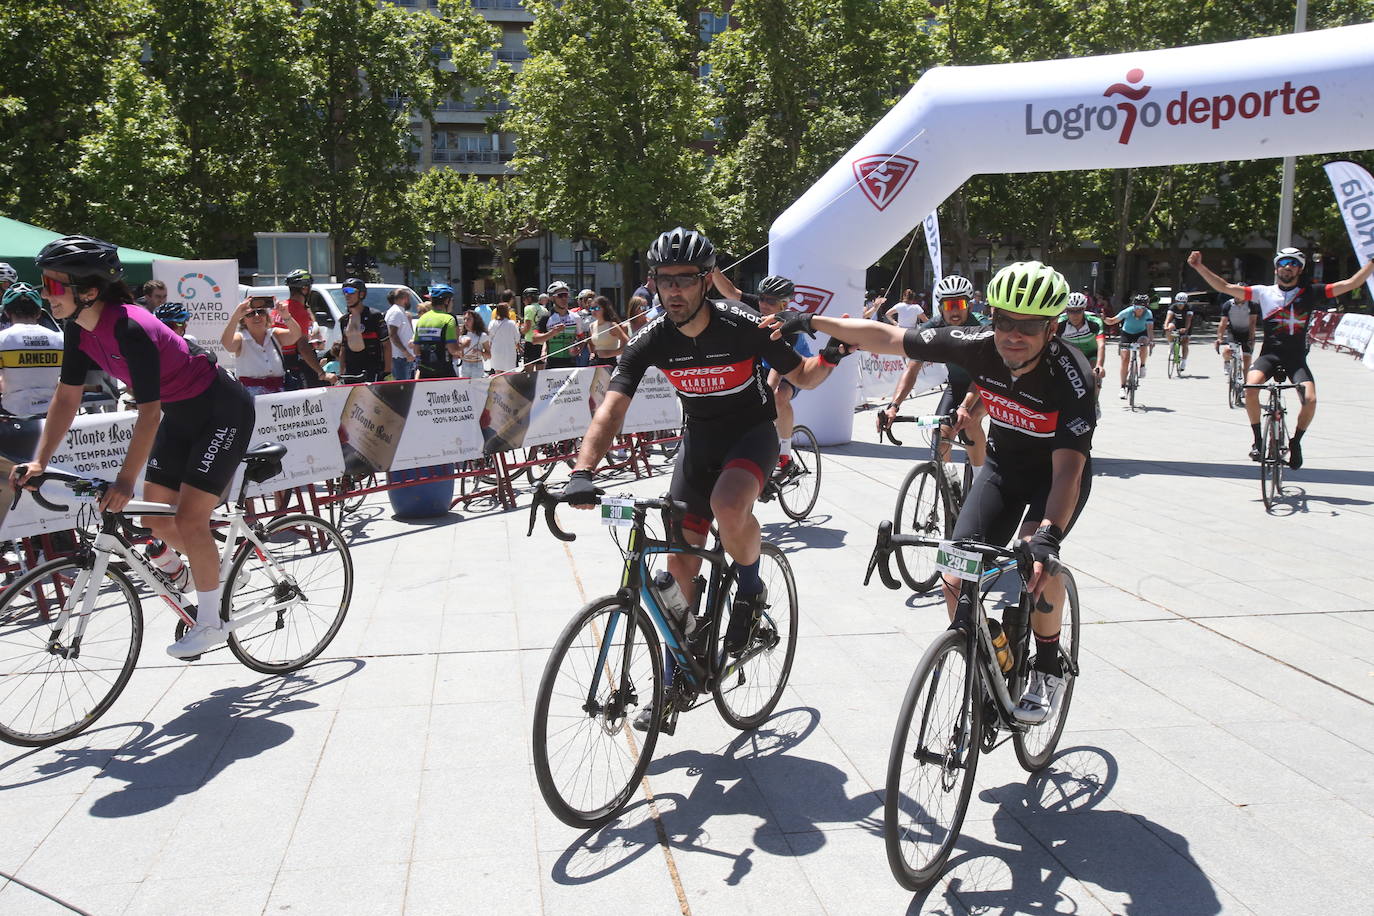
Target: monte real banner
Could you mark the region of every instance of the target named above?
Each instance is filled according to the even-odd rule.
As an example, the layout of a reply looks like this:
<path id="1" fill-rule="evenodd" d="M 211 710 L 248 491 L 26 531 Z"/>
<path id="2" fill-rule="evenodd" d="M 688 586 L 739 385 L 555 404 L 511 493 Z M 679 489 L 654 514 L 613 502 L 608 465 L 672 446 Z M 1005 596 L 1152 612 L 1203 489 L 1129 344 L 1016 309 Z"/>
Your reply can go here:
<path id="1" fill-rule="evenodd" d="M 1374 258 L 1374 179 L 1366 169 L 1356 163 L 1344 160 L 1336 160 L 1326 164 L 1325 168 L 1358 261 L 1361 266 Z M 1365 282 L 1370 293 L 1374 298 L 1374 275 Z"/>
<path id="2" fill-rule="evenodd" d="M 287 447 L 282 474 L 248 489 L 251 496 L 323 482 L 346 473 L 357 476 L 452 464 L 511 449 L 582 436 L 605 391 L 610 374 L 604 367 L 500 375 L 491 378 L 388 382 L 278 393 L 255 398 L 256 418 L 250 443 L 277 442 Z M 79 416 L 51 462 L 51 467 L 111 481 L 122 467 L 136 414 L 127 412 Z M 678 401 L 661 372 L 651 368 L 634 397 L 623 431 L 676 430 L 682 421 Z M 56 502 L 73 504 L 71 513 L 51 513 L 25 498 L 9 516 L 0 517 L 0 537 L 11 539 L 69 529 L 74 525 L 77 505 L 56 485 L 49 485 Z M 0 425 L 0 472 L 32 456 L 40 426 L 27 421 Z M 236 477 L 230 492 L 236 496 L 239 481 Z"/>

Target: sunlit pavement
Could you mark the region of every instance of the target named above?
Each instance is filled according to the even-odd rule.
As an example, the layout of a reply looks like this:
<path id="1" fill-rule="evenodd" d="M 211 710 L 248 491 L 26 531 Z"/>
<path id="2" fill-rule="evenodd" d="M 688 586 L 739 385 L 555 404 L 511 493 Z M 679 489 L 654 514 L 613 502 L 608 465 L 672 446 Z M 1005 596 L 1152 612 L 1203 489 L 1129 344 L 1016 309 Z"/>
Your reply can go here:
<path id="1" fill-rule="evenodd" d="M 1110 370 L 1096 442 L 1093 495 L 1062 556 L 1076 571 L 1083 601 L 1082 670 L 1058 760 L 1032 777 L 1006 746 L 983 758 L 964 834 L 943 880 L 924 897 L 903 892 L 888 872 L 880 826 L 888 745 L 908 676 L 945 616 L 932 600 L 860 585 L 877 522 L 889 515 L 903 474 L 925 448 L 875 445 L 871 411 L 856 416 L 854 443 L 826 451 L 821 499 L 807 524 L 789 524 L 774 504 L 760 508 L 765 534 L 788 552 L 801 589 L 801 638 L 791 681 L 774 719 L 752 736 L 728 728 L 709 704 L 682 717 L 676 735 L 661 738 L 643 791 L 618 821 L 590 834 L 565 827 L 548 813 L 534 783 L 529 737 L 536 684 L 553 641 L 575 608 L 618 584 L 618 553 L 592 514 L 560 513 L 580 539 L 566 546 L 541 529 L 526 539 L 527 514 L 478 505 L 435 522 L 395 521 L 385 497 L 373 497 L 350 527 L 358 582 L 351 614 L 325 659 L 290 679 L 259 678 L 222 652 L 187 666 L 164 657 L 174 621 L 150 602 L 143 661 L 122 698 L 87 735 L 38 752 L 0 745 L 0 870 L 87 913 L 939 913 L 1338 913 L 1367 911 L 1374 851 L 1374 430 L 1369 422 L 1374 375 L 1350 357 L 1314 352 L 1322 405 L 1289 494 L 1271 515 L 1263 507 L 1243 412 L 1226 408 L 1219 358 L 1200 342 L 1183 379 L 1169 379 L 1158 348 L 1134 413 L 1123 408 Z M 57 914 L 68 908 L 12 881 L 0 887 L 0 914 Z M 663 475 L 614 488 L 658 496 L 667 486 Z M 907 412 L 930 412 L 932 395 Z"/>

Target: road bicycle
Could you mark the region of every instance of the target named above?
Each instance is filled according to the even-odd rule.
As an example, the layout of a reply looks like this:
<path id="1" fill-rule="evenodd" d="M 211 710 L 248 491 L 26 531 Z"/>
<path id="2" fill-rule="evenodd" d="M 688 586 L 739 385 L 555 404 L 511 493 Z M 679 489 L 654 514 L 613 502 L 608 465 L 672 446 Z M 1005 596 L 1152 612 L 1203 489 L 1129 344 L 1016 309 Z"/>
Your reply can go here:
<path id="1" fill-rule="evenodd" d="M 1283 494 L 1283 470 L 1288 461 L 1289 439 L 1286 424 L 1286 409 L 1283 404 L 1281 392 L 1286 389 L 1297 389 L 1301 400 L 1302 390 L 1300 385 L 1272 380 L 1255 385 L 1243 385 L 1245 390 L 1265 391 L 1265 400 L 1262 409 L 1261 456 L 1259 472 L 1262 498 L 1266 510 L 1272 509 L 1273 505 Z"/>
<path id="2" fill-rule="evenodd" d="M 1234 408 L 1242 407 L 1244 402 L 1245 378 L 1246 374 L 1241 348 L 1233 341 L 1228 345 L 1231 356 L 1225 362 L 1225 378 L 1227 389 L 1227 402 L 1229 407 Z"/>
<path id="3" fill-rule="evenodd" d="M 660 734 L 673 735 L 679 714 L 703 704 L 708 693 L 725 722 L 741 730 L 752 730 L 767 720 L 783 693 L 795 655 L 798 612 L 797 588 L 786 556 L 774 545 L 763 542 L 760 568 L 769 604 L 751 628 L 743 652 L 734 656 L 724 649 L 725 625 L 735 586 L 735 570 L 716 537 L 710 549 L 690 546 L 681 535 L 685 504 L 671 499 L 602 499 L 600 512 L 616 536 L 622 526 L 629 530 L 624 545 L 615 537 L 625 560 L 617 592 L 588 602 L 569 622 L 554 645 L 538 689 L 533 724 L 534 765 L 540 792 L 553 814 L 568 825 L 587 829 L 608 822 L 623 808 L 640 785 Z M 696 576 L 693 603 L 681 619 L 663 608 L 652 582 L 655 565 L 669 553 L 686 553 L 703 558 L 709 575 Z M 542 508 L 546 526 L 556 538 L 570 543 L 576 536 L 560 529 L 553 511 L 562 498 L 539 486 L 531 507 L 529 534 Z M 647 706 L 651 711 L 645 732 L 630 727 L 637 709 Z M 663 537 L 655 537 L 647 528 L 650 511 L 662 513 Z"/>
<path id="4" fill-rule="evenodd" d="M 1182 377 L 1182 367 L 1183 363 L 1182 350 L 1183 337 L 1181 332 L 1175 331 L 1171 337 L 1167 369 L 1167 374 L 1169 378 Z"/>
<path id="5" fill-rule="evenodd" d="M 792 439 L 792 456 L 786 467 L 777 469 L 765 482 L 763 490 L 758 498 L 758 502 L 768 502 L 776 498 L 784 512 L 789 518 L 799 521 L 805 518 L 814 506 L 818 498 L 821 480 L 821 455 L 817 439 L 811 430 L 803 425 L 795 425 Z"/>
<path id="6" fill-rule="evenodd" d="M 882 521 L 864 581 L 867 585 L 875 569 L 888 589 L 900 588 L 887 563 L 893 551 L 906 544 L 937 549 L 939 567 L 961 579 L 958 619 L 972 624 L 945 629 L 931 644 L 916 667 L 901 707 L 889 755 L 884 811 L 884 834 L 889 865 L 897 881 L 908 890 L 921 891 L 935 883 L 955 846 L 969 805 L 980 754 L 992 751 L 1011 738 L 1019 764 L 1030 773 L 1042 769 L 1051 761 L 1065 726 L 1079 670 L 1080 614 L 1078 592 L 1071 572 L 1054 559 L 1045 564 L 1046 571 L 1063 577 L 1067 593 L 1060 639 L 1060 657 L 1066 682 L 1054 715 L 1038 725 L 1019 723 L 1013 713 L 1030 675 L 1031 597 L 1025 586 L 1033 565 L 1023 541 L 1010 548 L 968 540 L 950 541 L 893 533 L 890 523 Z M 996 579 L 1013 568 L 1023 582 L 1019 599 L 1005 608 L 999 628 L 989 619 L 984 602 Z M 995 639 L 1005 635 L 1010 667 L 1004 673 Z"/>
<path id="7" fill-rule="evenodd" d="M 45 483 L 63 483 L 83 504 L 78 514 L 76 553 L 38 565 L 0 593 L 0 740 L 24 746 L 46 746 L 69 739 L 89 727 L 118 700 L 136 665 L 145 633 L 142 605 L 134 580 L 167 603 L 177 618 L 176 638 L 195 622 L 194 608 L 134 544 L 133 516 L 174 516 L 177 507 L 134 499 L 120 513 L 95 508 L 109 483 L 53 469 L 30 480 L 32 498 L 49 510 L 65 514 L 69 507 L 51 501 L 40 490 Z M 244 478 L 234 507 L 215 512 L 216 537 L 223 540 L 219 576 L 225 587 L 219 614 L 227 630 L 227 648 L 245 666 L 268 675 L 292 672 L 314 660 L 332 641 L 347 615 L 353 584 L 353 567 L 347 544 L 336 528 L 314 515 L 294 514 L 251 524 L 245 517 L 247 483 L 265 481 L 280 473 L 285 446 L 269 444 L 252 449 L 244 458 Z"/>
<path id="8" fill-rule="evenodd" d="M 892 525 L 894 533 L 906 533 L 930 537 L 949 537 L 973 480 L 973 465 L 966 461 L 960 483 L 951 479 L 938 457 L 941 440 L 948 446 L 956 440 L 943 437 L 940 432 L 941 424 L 952 424 L 955 418 L 953 414 L 946 417 L 938 416 L 910 417 L 896 416 L 891 423 L 915 422 L 919 430 L 930 430 L 931 460 L 914 465 L 899 488 Z M 895 556 L 899 573 L 909 589 L 917 593 L 929 592 L 939 578 L 932 551 L 911 547 L 897 550 Z M 891 427 L 879 413 L 879 433 L 897 446 L 903 444 L 892 434 Z M 961 430 L 956 438 L 965 448 L 972 443 Z"/>
<path id="9" fill-rule="evenodd" d="M 1130 352 L 1128 364 L 1125 389 L 1127 393 L 1129 406 L 1133 411 L 1136 407 L 1136 395 L 1140 384 L 1143 367 L 1140 360 L 1140 350 L 1142 345 L 1138 340 L 1130 343 L 1121 345 L 1122 349 Z"/>

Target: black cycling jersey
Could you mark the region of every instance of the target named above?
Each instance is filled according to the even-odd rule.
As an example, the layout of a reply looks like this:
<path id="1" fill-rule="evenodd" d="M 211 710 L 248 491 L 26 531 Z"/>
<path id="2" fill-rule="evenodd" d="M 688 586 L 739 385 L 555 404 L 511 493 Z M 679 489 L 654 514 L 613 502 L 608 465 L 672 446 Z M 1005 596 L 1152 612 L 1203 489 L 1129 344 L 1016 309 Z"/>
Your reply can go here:
<path id="1" fill-rule="evenodd" d="M 784 375 L 796 369 L 803 359 L 784 341 L 771 339 L 770 332 L 760 327 L 761 315 L 734 301 L 707 301 L 709 324 L 697 337 L 687 337 L 664 315 L 646 325 L 626 346 L 608 387 L 631 397 L 650 365 L 659 367 L 679 393 L 689 423 L 724 422 L 742 433 L 763 420 L 772 421 L 776 416 L 773 396 L 761 364 L 765 361 Z"/>
<path id="2" fill-rule="evenodd" d="M 948 327 L 907 330 L 903 346 L 908 357 L 924 361 L 956 363 L 967 369 L 984 402 L 992 425 L 989 438 L 994 449 L 1003 456 L 1004 467 L 1011 456 L 1040 470 L 1049 463 L 1053 450 L 1067 448 L 1089 455 L 1096 418 L 1093 378 L 1087 359 L 1080 351 L 1056 338 L 1052 338 L 1034 369 L 1019 377 L 1013 377 L 995 348 L 993 328 Z"/>

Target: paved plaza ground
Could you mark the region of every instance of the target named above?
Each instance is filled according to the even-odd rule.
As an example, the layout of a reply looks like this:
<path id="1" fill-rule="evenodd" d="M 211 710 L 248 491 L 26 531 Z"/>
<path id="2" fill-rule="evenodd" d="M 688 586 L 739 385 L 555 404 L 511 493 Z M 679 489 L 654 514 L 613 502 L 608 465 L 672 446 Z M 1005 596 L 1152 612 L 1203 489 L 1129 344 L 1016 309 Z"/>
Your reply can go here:
<path id="1" fill-rule="evenodd" d="M 371 499 L 350 531 L 358 581 L 351 614 L 324 660 L 288 679 L 257 677 L 222 651 L 188 666 L 165 657 L 173 621 L 151 604 L 143 660 L 123 697 L 87 735 L 35 752 L 0 744 L 0 870 L 91 914 L 662 914 L 813 913 L 1334 914 L 1370 912 L 1374 847 L 1374 375 L 1346 355 L 1313 353 L 1322 404 L 1290 497 L 1272 515 L 1264 512 L 1243 413 L 1226 408 L 1218 358 L 1199 344 L 1185 379 L 1166 379 L 1160 348 L 1142 391 L 1143 411 L 1125 411 L 1109 378 L 1095 447 L 1093 495 L 1062 556 L 1077 572 L 1083 604 L 1081 675 L 1059 756 L 1047 771 L 1029 777 L 1006 746 L 981 760 L 969 818 L 945 879 L 925 896 L 906 894 L 889 875 L 880 828 L 885 762 L 898 707 L 914 665 L 945 619 L 933 600 L 860 585 L 877 523 L 889 515 L 903 473 L 926 449 L 875 444 L 871 412 L 858 416 L 851 445 L 826 450 L 821 500 L 806 524 L 789 524 L 775 504 L 760 508 L 765 534 L 788 552 L 801 589 L 801 632 L 793 677 L 774 718 L 753 735 L 730 730 L 709 705 L 682 717 L 676 735 L 661 738 L 642 794 L 618 822 L 588 834 L 550 816 L 535 787 L 529 737 L 536 685 L 552 642 L 576 607 L 616 585 L 618 554 L 591 514 L 561 513 L 580 539 L 566 546 L 541 529 L 525 537 L 526 512 L 476 508 L 427 523 L 395 521 L 384 496 Z M 0 914 L 59 914 L 66 908 L 13 881 L 0 884 Z M 616 487 L 642 496 L 662 493 L 666 476 Z M 927 395 L 910 412 L 933 408 Z"/>

